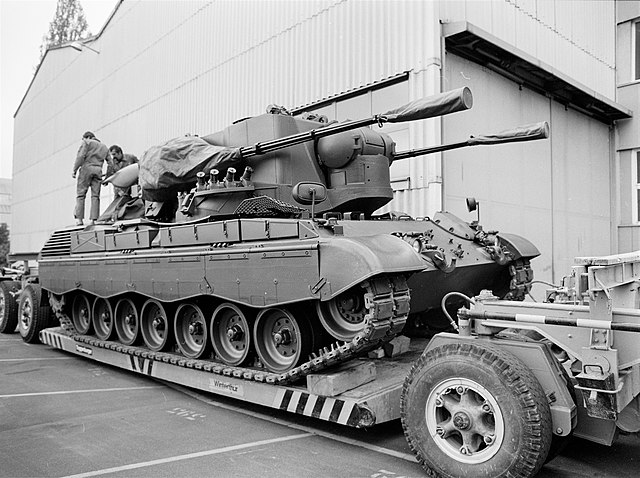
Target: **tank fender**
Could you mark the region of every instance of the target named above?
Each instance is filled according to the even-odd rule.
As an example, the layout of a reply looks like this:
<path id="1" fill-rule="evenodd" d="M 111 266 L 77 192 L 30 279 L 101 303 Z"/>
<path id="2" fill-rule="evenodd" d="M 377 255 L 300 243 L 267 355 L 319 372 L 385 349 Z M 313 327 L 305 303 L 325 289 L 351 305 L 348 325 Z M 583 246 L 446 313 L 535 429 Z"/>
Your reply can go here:
<path id="1" fill-rule="evenodd" d="M 513 260 L 517 260 L 521 258 L 533 258 L 539 256 L 540 252 L 534 244 L 519 235 L 506 233 L 500 233 L 498 236 L 500 240 L 500 244 L 506 247 L 513 257 Z"/>
<path id="2" fill-rule="evenodd" d="M 427 269 L 435 269 L 434 265 L 420 256 L 408 243 L 397 237 L 385 234 L 380 234 L 371 236 L 357 237 L 333 237 L 320 243 L 320 281 L 315 292 L 319 291 L 321 300 L 328 300 L 371 277 L 382 274 L 393 274 L 404 273 L 408 275 Z"/>

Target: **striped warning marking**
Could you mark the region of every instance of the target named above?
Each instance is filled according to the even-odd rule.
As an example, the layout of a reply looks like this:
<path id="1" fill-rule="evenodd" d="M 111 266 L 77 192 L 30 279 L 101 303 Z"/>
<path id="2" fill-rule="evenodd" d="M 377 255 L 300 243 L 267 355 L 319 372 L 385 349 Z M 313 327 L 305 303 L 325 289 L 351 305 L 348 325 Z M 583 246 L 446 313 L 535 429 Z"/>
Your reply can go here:
<path id="1" fill-rule="evenodd" d="M 484 320 L 503 321 L 550 325 L 556 325 L 583 328 L 590 328 L 640 333 L 640 323 L 632 323 L 614 322 L 610 320 L 590 319 L 583 319 L 575 317 L 557 317 L 535 314 L 515 314 L 496 311 L 481 311 L 461 309 L 458 313 L 461 317 Z"/>
<path id="2" fill-rule="evenodd" d="M 152 375 L 154 360 L 149 359 L 139 356 L 129 355 L 130 364 L 131 366 L 131 370 L 140 373 L 150 376 Z"/>
<path id="3" fill-rule="evenodd" d="M 282 410 L 302 415 L 350 426 L 357 426 L 360 420 L 360 414 L 356 402 L 342 400 L 329 397 L 319 396 L 302 391 L 287 389 L 279 389 L 273 403 L 273 407 Z"/>
<path id="4" fill-rule="evenodd" d="M 41 342 L 54 348 L 63 349 L 62 340 L 61 336 L 57 333 L 52 333 L 47 329 L 40 331 L 40 338 Z"/>

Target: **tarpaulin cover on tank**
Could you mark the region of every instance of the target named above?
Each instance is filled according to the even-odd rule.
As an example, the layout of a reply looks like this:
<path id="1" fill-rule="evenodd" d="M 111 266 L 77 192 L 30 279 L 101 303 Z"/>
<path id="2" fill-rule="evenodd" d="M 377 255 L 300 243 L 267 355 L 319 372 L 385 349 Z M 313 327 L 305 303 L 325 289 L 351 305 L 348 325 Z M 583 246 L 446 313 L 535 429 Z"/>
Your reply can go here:
<path id="1" fill-rule="evenodd" d="M 149 148 L 143 155 L 139 162 L 139 183 L 143 191 L 143 197 L 148 200 L 157 201 L 163 201 L 174 195 L 177 191 L 190 189 L 196 183 L 196 174 L 201 171 L 208 173 L 212 169 L 223 170 L 238 163 L 240 159 L 239 148 L 230 148 L 212 145 L 197 136 L 185 136 L 170 140 L 163 144 Z"/>
<path id="2" fill-rule="evenodd" d="M 510 142 L 527 141 L 535 139 L 543 139 L 549 137 L 549 126 L 547 122 L 541 122 L 535 124 L 527 125 L 497 133 L 473 136 L 467 141 L 468 145 L 470 146 L 482 144 L 498 144 L 506 142 Z"/>
<path id="3" fill-rule="evenodd" d="M 469 109 L 473 106 L 473 100 L 472 93 L 466 86 L 459 89 L 415 100 L 398 108 L 393 109 L 383 114 L 388 122 L 395 123 L 431 118 Z"/>

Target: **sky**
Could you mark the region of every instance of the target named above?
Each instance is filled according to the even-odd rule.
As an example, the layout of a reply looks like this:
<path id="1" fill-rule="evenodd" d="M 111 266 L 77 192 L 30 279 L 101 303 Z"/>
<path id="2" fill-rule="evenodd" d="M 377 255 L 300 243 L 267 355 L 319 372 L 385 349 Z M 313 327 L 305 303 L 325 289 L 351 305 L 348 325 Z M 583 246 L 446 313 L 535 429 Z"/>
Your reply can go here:
<path id="1" fill-rule="evenodd" d="M 13 117 L 30 84 L 40 59 L 40 48 L 43 37 L 47 32 L 56 10 L 57 0 L 0 0 L 0 178 L 12 178 L 13 146 Z M 89 31 L 93 34 L 98 34 L 119 0 L 78 0 L 83 8 Z"/>

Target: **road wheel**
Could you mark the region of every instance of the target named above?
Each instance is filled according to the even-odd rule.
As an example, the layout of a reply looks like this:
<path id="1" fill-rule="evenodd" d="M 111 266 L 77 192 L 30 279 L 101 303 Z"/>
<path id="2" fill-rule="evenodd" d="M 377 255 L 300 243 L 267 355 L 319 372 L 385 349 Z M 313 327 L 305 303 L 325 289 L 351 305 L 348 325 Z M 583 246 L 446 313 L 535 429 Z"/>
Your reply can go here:
<path id="1" fill-rule="evenodd" d="M 105 298 L 97 297 L 94 302 L 91 317 L 93 328 L 97 337 L 102 340 L 110 340 L 114 333 L 114 316 L 113 309 L 109 300 Z"/>
<path id="2" fill-rule="evenodd" d="M 167 306 L 153 299 L 149 299 L 144 304 L 140 313 L 141 330 L 144 342 L 148 348 L 156 352 L 168 349 L 172 343 L 173 316 L 172 312 L 167 310 Z"/>
<path id="3" fill-rule="evenodd" d="M 365 291 L 361 286 L 357 286 L 326 302 L 318 301 L 316 305 L 318 314 L 321 322 L 325 328 L 334 338 L 344 341 L 350 341 L 364 328 L 365 322 L 365 317 L 368 311 L 365 299 Z"/>
<path id="4" fill-rule="evenodd" d="M 71 312 L 73 324 L 78 334 L 85 335 L 90 334 L 92 326 L 91 310 L 91 306 L 89 298 L 85 293 L 77 293 L 73 299 Z"/>
<path id="5" fill-rule="evenodd" d="M 50 325 L 50 309 L 47 305 L 42 303 L 42 296 L 40 287 L 35 284 L 30 284 L 25 286 L 20 295 L 20 300 L 18 310 L 18 330 L 24 341 L 28 343 L 36 343 L 39 339 L 39 332 L 43 329 Z"/>
<path id="6" fill-rule="evenodd" d="M 251 340 L 251 329 L 246 315 L 240 308 L 233 304 L 229 303 L 224 303 L 217 307 L 212 316 L 210 330 L 211 340 L 214 351 L 224 364 L 238 366 L 245 364 L 249 356 Z"/>
<path id="7" fill-rule="evenodd" d="M 11 333 L 15 332 L 18 322 L 18 304 L 12 292 L 18 291 L 20 287 L 20 283 L 16 281 L 2 281 L 0 284 L 0 333 Z"/>
<path id="8" fill-rule="evenodd" d="M 196 359 L 206 356 L 209 351 L 208 328 L 207 322 L 201 309 L 197 305 L 190 303 L 183 303 L 178 308 L 175 315 L 174 329 L 176 342 L 182 354 L 187 358 Z"/>
<path id="9" fill-rule="evenodd" d="M 253 335 L 255 349 L 261 361 L 270 372 L 283 373 L 295 367 L 312 352 L 312 334 L 307 321 L 297 319 L 290 310 L 282 308 L 269 308 L 261 311 L 256 318 Z"/>
<path id="10" fill-rule="evenodd" d="M 119 300 L 116 304 L 114 312 L 114 323 L 117 335 L 120 342 L 126 345 L 133 345 L 138 341 L 140 326 L 139 316 L 134 302 L 128 298 L 124 298 Z"/>
<path id="11" fill-rule="evenodd" d="M 543 465 L 549 451 L 552 437 L 551 413 L 544 391 L 531 371 L 513 355 L 491 345 L 463 343 L 454 343 L 437 347 L 422 355 L 412 368 L 404 383 L 401 399 L 401 420 L 407 441 L 426 471 L 444 477 L 472 476 L 477 477 L 530 477 L 535 475 Z"/>

